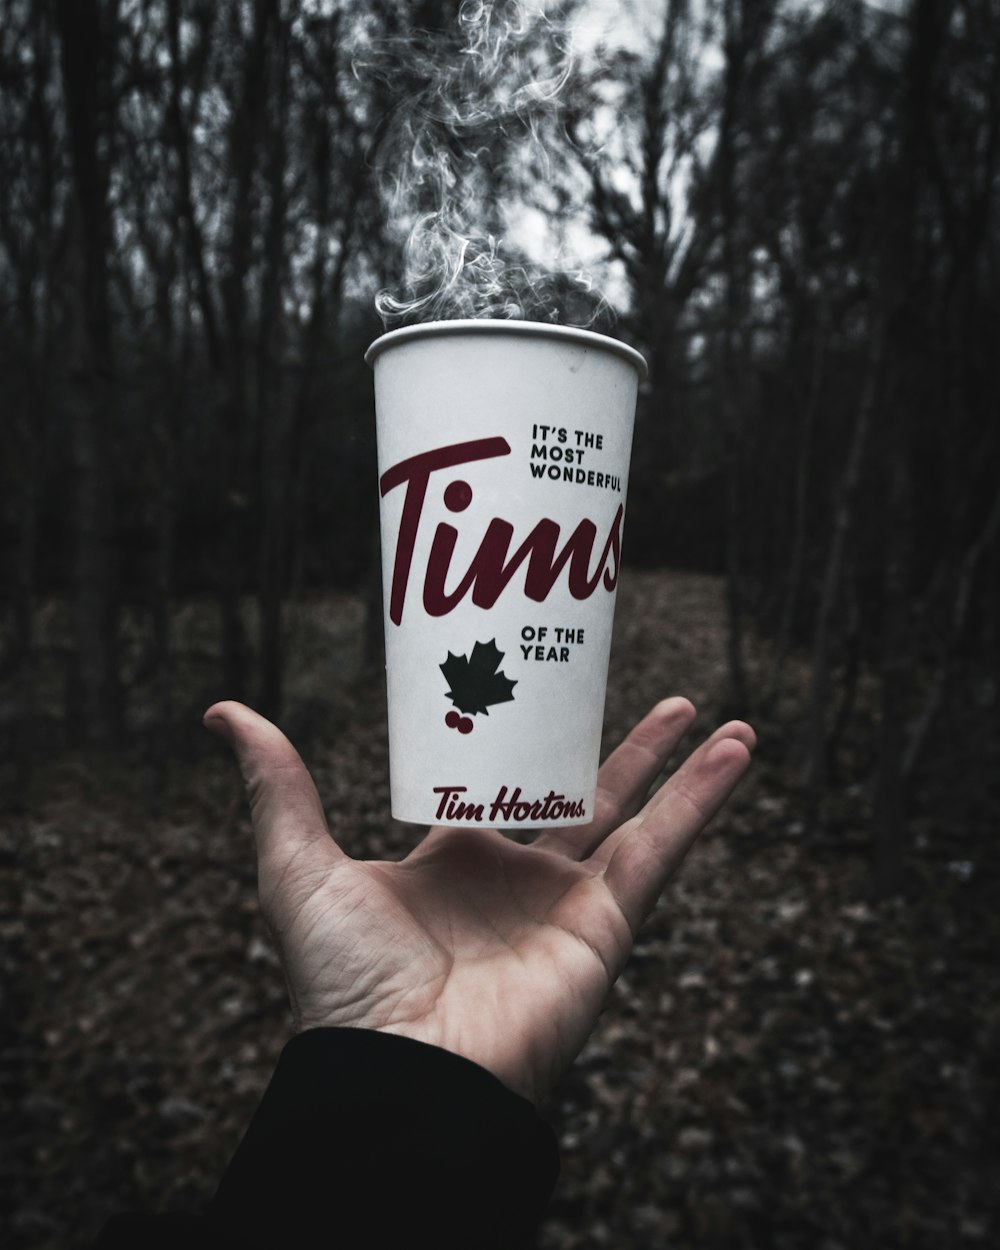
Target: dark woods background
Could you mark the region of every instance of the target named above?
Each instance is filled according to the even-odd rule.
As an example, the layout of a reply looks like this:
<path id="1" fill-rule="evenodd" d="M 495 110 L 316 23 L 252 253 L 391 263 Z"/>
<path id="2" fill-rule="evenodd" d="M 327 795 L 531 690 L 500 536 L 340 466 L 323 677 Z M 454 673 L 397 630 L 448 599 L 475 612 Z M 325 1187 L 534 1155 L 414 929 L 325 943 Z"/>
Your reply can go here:
<path id="1" fill-rule="evenodd" d="M 900 839 L 905 796 L 930 751 L 965 751 L 978 709 L 992 708 L 998 645 L 997 559 L 1000 511 L 995 355 L 1000 336 L 998 10 L 986 0 L 907 5 L 728 3 L 665 6 L 650 46 L 613 55 L 566 90 L 566 149 L 552 154 L 567 187 L 562 211 L 580 215 L 620 261 L 628 292 L 617 332 L 646 351 L 654 369 L 640 414 L 626 553 L 633 562 L 726 574 L 732 711 L 767 717 L 781 704 L 789 649 L 812 653 L 811 690 L 794 712 L 804 780 L 820 793 L 844 744 L 866 734 L 885 839 Z M 240 696 L 275 717 L 282 713 L 283 602 L 328 588 L 360 588 L 373 579 L 377 551 L 370 382 L 360 356 L 376 332 L 372 291 L 397 280 L 400 269 L 372 171 L 388 117 L 413 84 L 351 73 L 353 60 L 375 41 L 421 28 L 453 30 L 457 5 L 109 3 L 21 4 L 8 0 L 2 18 L 2 302 L 5 735 L 17 786 L 42 746 L 151 737 L 162 752 L 194 710 L 171 680 L 180 656 L 174 614 L 192 596 L 215 603 L 218 661 L 189 697 Z M 587 145 L 606 85 L 625 92 L 615 164 Z M 748 680 L 743 643 L 752 629 L 774 640 L 771 670 Z M 717 50 L 710 70 L 698 71 L 693 56 L 708 43 Z"/>
<path id="2" fill-rule="evenodd" d="M 996 721 L 1000 648 L 1000 386 L 1000 13 L 994 0 L 667 0 L 632 11 L 644 36 L 589 60 L 564 90 L 561 146 L 552 147 L 544 183 L 528 161 L 493 190 L 536 205 L 568 230 L 582 220 L 615 260 L 616 334 L 646 352 L 653 372 L 640 400 L 625 549 L 634 569 L 690 569 L 722 578 L 725 673 L 719 709 L 757 722 L 764 755 L 818 849 L 849 833 L 883 896 L 928 888 L 921 830 L 959 821 L 952 856 L 960 875 L 988 867 L 973 836 L 1000 815 Z M 404 58 L 395 74 L 353 72 L 372 46 L 422 30 L 451 37 L 455 1 L 290 4 L 282 0 L 1 0 L 0 5 L 0 731 L 3 801 L 14 820 L 46 792 L 48 768 L 73 757 L 99 777 L 103 758 L 135 765 L 152 809 L 167 802 L 171 766 L 189 756 L 198 715 L 215 697 L 242 697 L 304 737 L 331 732 L 322 682 L 287 689 L 297 607 L 343 593 L 359 612 L 357 681 L 378 690 L 380 615 L 371 383 L 362 352 L 379 330 L 373 293 L 398 281 L 402 259 L 373 174 L 393 116 L 414 90 Z M 664 638 L 688 627 L 669 612 L 658 623 Z"/>
<path id="3" fill-rule="evenodd" d="M 961 751 L 995 698 L 1000 449 L 997 438 L 999 14 L 989 3 L 664 3 L 639 50 L 612 52 L 565 90 L 565 149 L 550 153 L 564 190 L 545 206 L 583 220 L 619 261 L 626 291 L 617 332 L 649 354 L 653 377 L 641 400 L 626 556 L 639 565 L 696 567 L 726 575 L 732 712 L 778 718 L 794 734 L 804 781 L 821 795 L 845 746 L 863 740 L 887 845 L 902 838 L 905 799 L 929 755 Z M 362 588 L 375 579 L 376 525 L 370 383 L 361 352 L 377 331 L 372 292 L 398 280 L 401 267 L 372 175 L 388 120 L 413 88 L 402 60 L 397 76 L 353 74 L 352 63 L 379 39 L 455 27 L 455 3 L 381 4 L 16 3 L 3 4 L 0 364 L 4 381 L 2 727 L 13 794 L 24 794 L 30 761 L 61 744 L 137 742 L 160 754 L 208 697 L 247 698 L 273 717 L 282 714 L 283 603 L 330 588 Z M 185 657 L 175 613 L 195 597 L 213 614 L 215 660 L 182 692 L 173 679 Z M 607 91 L 623 102 L 615 148 L 592 155 Z M 810 688 L 787 706 L 786 658 L 794 648 L 813 659 Z M 754 630 L 774 641 L 770 670 L 748 678 L 743 641 Z M 706 45 L 716 50 L 705 69 L 694 58 Z"/>

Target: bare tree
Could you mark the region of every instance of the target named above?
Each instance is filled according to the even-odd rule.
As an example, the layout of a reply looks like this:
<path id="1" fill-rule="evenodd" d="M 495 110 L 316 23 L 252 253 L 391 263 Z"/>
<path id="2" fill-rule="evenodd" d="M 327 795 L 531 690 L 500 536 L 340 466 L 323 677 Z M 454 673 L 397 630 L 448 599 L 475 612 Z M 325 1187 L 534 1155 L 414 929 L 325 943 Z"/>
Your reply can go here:
<path id="1" fill-rule="evenodd" d="M 55 8 L 71 160 L 72 206 L 67 254 L 68 374 L 67 404 L 72 416 L 75 483 L 77 671 L 83 707 L 82 729 L 89 741 L 106 742 L 119 732 L 122 714 L 117 639 L 119 594 L 113 495 L 113 436 L 112 333 L 108 289 L 108 259 L 111 237 L 109 191 L 112 109 L 110 78 L 117 27 L 117 4 L 91 0 L 59 0 Z"/>

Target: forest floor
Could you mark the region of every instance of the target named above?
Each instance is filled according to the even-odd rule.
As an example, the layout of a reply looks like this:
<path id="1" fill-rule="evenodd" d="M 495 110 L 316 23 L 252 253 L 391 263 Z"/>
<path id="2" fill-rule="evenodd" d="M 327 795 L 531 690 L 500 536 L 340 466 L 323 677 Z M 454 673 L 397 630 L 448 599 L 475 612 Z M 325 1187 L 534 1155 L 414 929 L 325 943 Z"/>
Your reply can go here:
<path id="1" fill-rule="evenodd" d="M 956 806 L 949 817 L 915 811 L 906 853 L 904 894 L 884 900 L 873 896 L 868 805 L 864 789 L 847 774 L 819 833 L 806 816 L 795 783 L 795 732 L 762 725 L 758 759 L 735 802 L 710 830 L 649 921 L 591 1041 L 544 1109 L 562 1139 L 563 1171 L 541 1239 L 543 1250 L 609 1246 L 616 1250 L 846 1250 L 996 1246 L 1000 1234 L 1000 1132 L 997 1119 L 1000 1022 L 998 799 Z M 27 818 L 4 822 L 0 836 L 3 1149 L 0 1238 L 8 1250 L 84 1247 L 110 1212 L 200 1206 L 211 1194 L 289 1033 L 285 993 L 273 950 L 258 914 L 252 846 L 241 787 L 232 762 L 192 715 L 188 756 L 170 763 L 165 778 L 130 755 L 117 762 L 61 752 L 37 771 Z M 362 604 L 342 595 L 295 608 L 286 724 L 314 772 L 336 838 L 354 856 L 401 857 L 419 832 L 388 819 L 384 698 L 379 681 L 360 678 Z M 722 716 L 726 673 L 722 585 L 710 577 L 629 571 L 621 586 L 606 723 L 609 746 L 661 695 L 687 693 L 700 709 L 696 740 Z M 791 672 L 790 698 L 801 697 L 807 672 Z M 198 632 L 195 608 L 178 626 Z"/>

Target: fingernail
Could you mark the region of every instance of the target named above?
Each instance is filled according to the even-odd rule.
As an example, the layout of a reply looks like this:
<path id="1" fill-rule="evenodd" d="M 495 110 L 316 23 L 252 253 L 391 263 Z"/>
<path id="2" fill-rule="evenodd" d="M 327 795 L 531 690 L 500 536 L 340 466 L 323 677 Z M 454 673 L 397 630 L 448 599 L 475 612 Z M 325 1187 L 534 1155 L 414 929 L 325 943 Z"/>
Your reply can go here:
<path id="1" fill-rule="evenodd" d="M 221 738 L 231 745 L 232 741 L 231 729 L 229 723 L 223 716 L 206 713 L 203 719 L 203 726 L 214 735 Z"/>

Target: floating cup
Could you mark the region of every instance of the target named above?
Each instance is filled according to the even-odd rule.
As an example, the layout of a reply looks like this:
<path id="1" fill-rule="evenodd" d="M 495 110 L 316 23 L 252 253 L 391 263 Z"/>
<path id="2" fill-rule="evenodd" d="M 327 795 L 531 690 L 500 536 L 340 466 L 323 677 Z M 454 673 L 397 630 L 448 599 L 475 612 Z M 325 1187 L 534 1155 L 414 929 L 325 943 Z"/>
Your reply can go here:
<path id="1" fill-rule="evenodd" d="M 646 363 L 632 348 L 594 332 L 519 321 L 450 321 L 395 330 L 374 341 L 365 358 L 374 367 L 381 515 L 392 813 L 398 820 L 452 826 L 518 828 L 583 824 L 592 819 L 637 388 Z"/>

